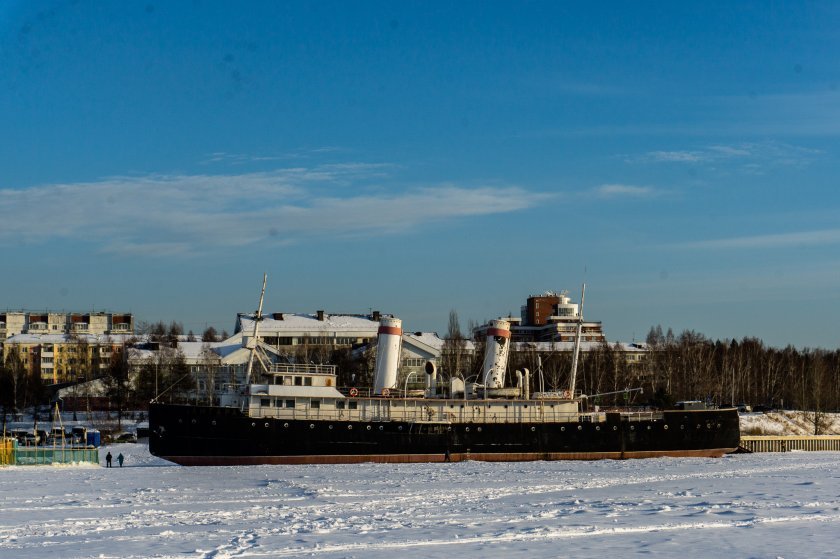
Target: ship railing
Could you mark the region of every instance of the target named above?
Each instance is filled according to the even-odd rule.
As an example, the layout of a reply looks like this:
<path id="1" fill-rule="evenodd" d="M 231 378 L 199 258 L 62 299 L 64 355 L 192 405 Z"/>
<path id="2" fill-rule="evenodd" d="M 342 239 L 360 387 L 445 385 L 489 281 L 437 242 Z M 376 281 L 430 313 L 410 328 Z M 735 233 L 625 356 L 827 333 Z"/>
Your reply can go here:
<path id="1" fill-rule="evenodd" d="M 295 364 L 273 363 L 269 373 L 273 374 L 316 374 L 335 375 L 336 371 L 336 365 L 312 364 Z"/>
<path id="2" fill-rule="evenodd" d="M 373 399 L 367 402 L 361 401 L 358 409 L 341 409 L 298 407 L 290 408 L 251 407 L 250 416 L 256 418 L 268 418 L 300 420 L 372 422 L 394 421 L 420 423 L 449 423 L 458 424 L 481 423 L 570 423 L 579 422 L 602 423 L 606 421 L 606 412 L 578 412 L 560 411 L 548 408 L 530 407 L 489 408 L 485 409 L 475 406 L 462 408 L 458 406 L 426 404 L 421 399 L 398 406 L 378 405 L 388 400 Z M 635 414 L 628 420 L 637 421 L 651 418 L 651 414 Z"/>

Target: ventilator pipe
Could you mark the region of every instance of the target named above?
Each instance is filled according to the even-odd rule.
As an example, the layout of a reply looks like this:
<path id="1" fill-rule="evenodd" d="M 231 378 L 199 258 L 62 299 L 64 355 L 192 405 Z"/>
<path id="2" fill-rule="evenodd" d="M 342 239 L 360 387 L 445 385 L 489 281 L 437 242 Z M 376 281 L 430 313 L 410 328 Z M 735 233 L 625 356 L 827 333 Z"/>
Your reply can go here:
<path id="1" fill-rule="evenodd" d="M 437 371 L 435 363 L 431 361 L 427 361 L 424 368 L 426 373 L 426 377 L 427 397 L 432 397 L 436 396 L 437 376 Z"/>

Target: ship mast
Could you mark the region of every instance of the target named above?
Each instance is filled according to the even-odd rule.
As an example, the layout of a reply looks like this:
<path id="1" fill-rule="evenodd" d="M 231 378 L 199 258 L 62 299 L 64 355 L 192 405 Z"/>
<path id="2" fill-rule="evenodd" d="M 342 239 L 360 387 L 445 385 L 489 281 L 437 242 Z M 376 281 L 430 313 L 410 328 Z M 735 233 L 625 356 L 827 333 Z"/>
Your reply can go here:
<path id="1" fill-rule="evenodd" d="M 585 293 L 585 282 L 582 286 L 582 293 L 580 306 L 578 314 L 578 324 L 573 355 L 571 377 L 570 381 L 569 394 L 571 398 L 574 398 L 578 362 L 581 339 L 583 318 L 583 309 Z"/>
<path id="2" fill-rule="evenodd" d="M 246 388 L 250 383 L 254 359 L 257 348 L 257 337 L 259 328 L 259 324 L 262 318 L 262 311 L 267 279 L 267 273 L 264 273 L 263 283 L 257 311 L 255 317 L 252 338 L 249 343 L 251 351 L 246 371 L 245 386 Z"/>

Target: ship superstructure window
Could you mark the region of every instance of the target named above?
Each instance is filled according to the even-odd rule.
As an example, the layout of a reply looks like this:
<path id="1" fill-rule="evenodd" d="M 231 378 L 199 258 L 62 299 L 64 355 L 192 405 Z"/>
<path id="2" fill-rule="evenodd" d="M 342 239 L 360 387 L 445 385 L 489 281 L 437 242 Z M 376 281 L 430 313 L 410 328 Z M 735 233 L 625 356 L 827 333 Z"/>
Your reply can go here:
<path id="1" fill-rule="evenodd" d="M 345 404 L 344 400 L 338 400 L 335 405 L 337 410 L 338 409 L 341 410 L 345 409 Z"/>
<path id="2" fill-rule="evenodd" d="M 294 379 L 294 385 L 297 386 L 302 386 L 303 384 L 303 377 L 297 376 L 295 376 Z"/>
<path id="3" fill-rule="evenodd" d="M 352 400 L 348 402 L 348 408 L 351 409 L 357 409 L 358 407 L 358 402 L 354 400 Z"/>
<path id="4" fill-rule="evenodd" d="M 310 403 L 310 408 L 315 409 L 319 409 L 320 407 L 320 401 L 318 400 L 312 400 Z"/>
<path id="5" fill-rule="evenodd" d="M 304 385 L 307 386 L 312 386 L 312 377 L 304 377 Z"/>
<path id="6" fill-rule="evenodd" d="M 268 398 L 264 398 L 260 400 L 260 405 L 263 407 L 270 407 L 271 403 L 271 400 Z"/>
<path id="7" fill-rule="evenodd" d="M 292 410 L 295 406 L 295 400 L 292 399 L 284 401 L 286 402 L 286 408 L 292 408 Z"/>
<path id="8" fill-rule="evenodd" d="M 275 402 L 275 407 L 280 408 L 284 407 L 283 406 L 283 400 L 281 399 L 276 399 Z"/>

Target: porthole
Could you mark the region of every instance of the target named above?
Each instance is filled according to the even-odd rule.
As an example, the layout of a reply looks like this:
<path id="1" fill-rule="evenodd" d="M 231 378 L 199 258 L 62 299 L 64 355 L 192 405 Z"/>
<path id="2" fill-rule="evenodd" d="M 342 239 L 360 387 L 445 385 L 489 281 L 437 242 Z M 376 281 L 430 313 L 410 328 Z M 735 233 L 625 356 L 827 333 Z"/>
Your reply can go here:
<path id="1" fill-rule="evenodd" d="M 465 432 L 469 432 L 470 430 L 469 426 L 468 428 L 467 426 L 465 429 Z"/>
<path id="2" fill-rule="evenodd" d="M 369 432 L 371 430 L 371 426 L 369 425 L 367 425 L 366 428 Z"/>
<path id="3" fill-rule="evenodd" d="M 613 426 L 613 431 L 617 431 L 618 429 L 618 427 L 617 426 Z"/>
<path id="4" fill-rule="evenodd" d="M 564 432 L 565 430 L 565 426 L 561 426 L 561 432 Z"/>
<path id="5" fill-rule="evenodd" d="M 452 427 L 450 426 L 449 427 L 448 425 L 447 430 L 449 433 L 452 429 Z"/>
<path id="6" fill-rule="evenodd" d="M 719 422 L 717 425 L 718 430 L 720 427 L 721 429 L 721 425 Z"/>
<path id="7" fill-rule="evenodd" d="M 347 426 L 348 430 L 352 430 L 353 426 L 351 425 L 349 425 Z"/>
<path id="8" fill-rule="evenodd" d="M 179 425 L 180 424 L 184 422 L 183 421 L 180 417 L 178 420 Z"/>
<path id="9" fill-rule="evenodd" d="M 635 426 L 633 425 L 631 425 L 630 428 L 631 431 L 634 431 L 635 430 Z"/>
<path id="10" fill-rule="evenodd" d="M 651 425 L 648 425 L 647 428 L 647 430 L 651 430 L 652 426 L 651 428 Z"/>
<path id="11" fill-rule="evenodd" d="M 192 424 L 196 424 L 197 423 L 196 419 L 192 419 L 191 422 Z"/>
<path id="12" fill-rule="evenodd" d="M 267 421 L 264 425 L 265 428 L 269 428 L 270 425 Z"/>
<path id="13" fill-rule="evenodd" d="M 697 424 L 696 429 L 699 429 L 697 430 L 701 429 L 701 425 L 699 424 Z"/>
<path id="14" fill-rule="evenodd" d="M 477 430 L 479 432 L 483 431 L 482 430 L 482 427 L 478 427 Z"/>
<path id="15" fill-rule="evenodd" d="M 315 427 L 315 425 L 313 424 L 311 424 L 309 425 L 310 429 L 314 429 Z"/>
<path id="16" fill-rule="evenodd" d="M 255 427 L 256 425 L 255 421 L 254 423 L 253 421 L 251 424 L 251 427 Z"/>
<path id="17" fill-rule="evenodd" d="M 403 430 L 403 426 L 401 424 L 399 427 L 398 425 L 398 430 L 401 431 Z"/>
<path id="18" fill-rule="evenodd" d="M 284 429 L 285 428 L 288 428 L 289 426 L 289 425 L 287 422 L 283 424 Z"/>
<path id="19" fill-rule="evenodd" d="M 582 430 L 582 425 L 578 425 L 577 428 L 579 431 Z"/>
<path id="20" fill-rule="evenodd" d="M 685 425 L 681 425 L 680 428 L 682 430 L 686 429 L 685 428 Z"/>
<path id="21" fill-rule="evenodd" d="M 379 426 L 379 431 L 383 431 L 384 430 L 384 426 Z"/>
<path id="22" fill-rule="evenodd" d="M 533 425 L 531 428 L 532 433 L 533 431 L 534 433 L 536 429 Z"/>
<path id="23" fill-rule="evenodd" d="M 600 426 L 597 426 L 595 427 L 596 431 L 600 431 Z"/>
<path id="24" fill-rule="evenodd" d="M 669 427 L 667 424 L 663 426 L 664 431 L 665 430 L 668 430 L 669 428 Z"/>
<path id="25" fill-rule="evenodd" d="M 214 420 L 210 423 L 214 426 L 216 426 L 216 421 Z"/>
<path id="26" fill-rule="evenodd" d="M 329 425 L 328 428 L 329 430 L 333 430 L 334 426 L 333 425 Z"/>

